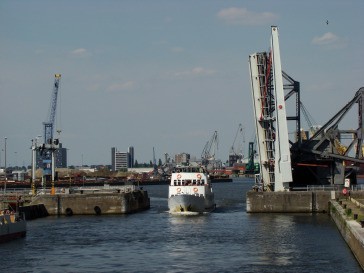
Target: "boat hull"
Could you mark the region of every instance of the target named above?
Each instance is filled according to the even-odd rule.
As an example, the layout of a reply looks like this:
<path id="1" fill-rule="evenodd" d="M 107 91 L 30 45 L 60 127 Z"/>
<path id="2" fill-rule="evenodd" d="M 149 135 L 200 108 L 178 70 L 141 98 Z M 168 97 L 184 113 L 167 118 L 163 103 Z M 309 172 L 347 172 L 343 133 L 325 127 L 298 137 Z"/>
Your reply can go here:
<path id="1" fill-rule="evenodd" d="M 213 196 L 207 197 L 195 195 L 184 194 L 175 195 L 170 197 L 168 201 L 169 212 L 173 214 L 192 214 L 196 213 L 198 214 L 212 211 L 215 207 Z"/>
<path id="2" fill-rule="evenodd" d="M 0 218 L 0 243 L 7 242 L 14 239 L 21 238 L 26 236 L 26 224 L 25 220 L 21 219 L 19 219 L 15 221 L 11 218 L 15 215 L 1 215 Z"/>

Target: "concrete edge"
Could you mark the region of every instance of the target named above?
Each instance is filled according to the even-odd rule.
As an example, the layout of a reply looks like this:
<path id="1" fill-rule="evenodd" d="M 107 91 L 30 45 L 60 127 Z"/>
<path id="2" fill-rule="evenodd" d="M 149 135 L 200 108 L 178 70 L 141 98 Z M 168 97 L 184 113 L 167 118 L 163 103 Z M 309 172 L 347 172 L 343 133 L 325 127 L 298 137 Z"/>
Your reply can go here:
<path id="1" fill-rule="evenodd" d="M 350 219 L 346 216 L 345 211 L 336 201 L 330 201 L 330 215 L 340 232 L 346 242 L 362 268 L 364 271 L 364 230 L 358 222 Z"/>

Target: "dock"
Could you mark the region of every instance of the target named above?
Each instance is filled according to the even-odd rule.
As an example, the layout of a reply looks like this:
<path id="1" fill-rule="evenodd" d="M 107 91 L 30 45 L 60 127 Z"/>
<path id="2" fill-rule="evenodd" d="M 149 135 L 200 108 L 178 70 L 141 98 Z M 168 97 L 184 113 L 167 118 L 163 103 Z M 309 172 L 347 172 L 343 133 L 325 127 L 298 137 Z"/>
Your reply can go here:
<path id="1" fill-rule="evenodd" d="M 336 224 L 341 234 L 364 271 L 364 200 L 363 196 L 356 196 L 356 198 L 348 197 L 343 198 L 339 198 L 330 201 L 330 213 L 331 217 Z"/>
<path id="2" fill-rule="evenodd" d="M 15 207 L 25 214 L 27 219 L 33 219 L 50 215 L 66 216 L 79 215 L 95 215 L 118 214 L 125 214 L 139 212 L 150 208 L 150 199 L 147 192 L 133 185 L 121 186 L 112 186 L 106 186 L 94 187 L 56 188 L 56 194 L 50 194 L 50 190 L 40 190 L 36 195 L 32 195 L 28 190 L 23 191 L 17 190 L 13 192 L 9 192 L 4 198 L 10 206 Z"/>

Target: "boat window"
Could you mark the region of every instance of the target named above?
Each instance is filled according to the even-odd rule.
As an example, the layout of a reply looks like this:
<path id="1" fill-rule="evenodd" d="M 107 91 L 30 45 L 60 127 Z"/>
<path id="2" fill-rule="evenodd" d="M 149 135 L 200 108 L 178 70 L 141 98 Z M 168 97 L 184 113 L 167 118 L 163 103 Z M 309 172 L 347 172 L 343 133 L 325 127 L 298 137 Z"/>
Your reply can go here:
<path id="1" fill-rule="evenodd" d="M 201 181 L 202 186 L 203 185 L 204 185 L 205 182 L 203 178 Z"/>
<path id="2" fill-rule="evenodd" d="M 180 186 L 181 185 L 181 181 L 179 179 L 178 181 L 178 185 Z"/>

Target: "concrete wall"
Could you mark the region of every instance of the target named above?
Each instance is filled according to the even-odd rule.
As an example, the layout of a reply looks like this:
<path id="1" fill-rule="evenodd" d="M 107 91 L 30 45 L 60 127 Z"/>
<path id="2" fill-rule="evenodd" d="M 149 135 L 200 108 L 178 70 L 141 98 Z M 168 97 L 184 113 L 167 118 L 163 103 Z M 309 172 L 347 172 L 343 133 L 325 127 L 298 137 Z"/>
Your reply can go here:
<path id="1" fill-rule="evenodd" d="M 253 213 L 264 212 L 278 212 L 282 213 L 299 212 L 305 213 L 310 212 L 323 212 L 328 211 L 329 208 L 328 203 L 331 198 L 331 192 L 326 191 L 308 192 L 262 192 L 248 191 L 246 198 L 247 212 Z"/>
<path id="2" fill-rule="evenodd" d="M 358 222 L 347 218 L 344 210 L 335 200 L 330 203 L 330 214 L 332 218 L 336 224 L 344 239 L 349 246 L 362 268 L 364 271 L 364 230 Z"/>
<path id="3" fill-rule="evenodd" d="M 44 217 L 48 216 L 48 213 L 44 205 L 42 204 L 38 204 L 40 205 L 34 205 L 20 206 L 19 208 L 19 212 L 25 215 L 25 219 L 28 220 L 30 220 Z"/>
<path id="4" fill-rule="evenodd" d="M 88 194 L 84 193 L 48 195 L 39 195 L 32 200 L 32 205 L 41 204 L 43 203 L 49 215 L 84 215 L 107 214 L 123 214 L 130 213 L 151 208 L 150 207 L 150 200 L 146 191 L 139 190 L 125 193 L 92 193 Z"/>

